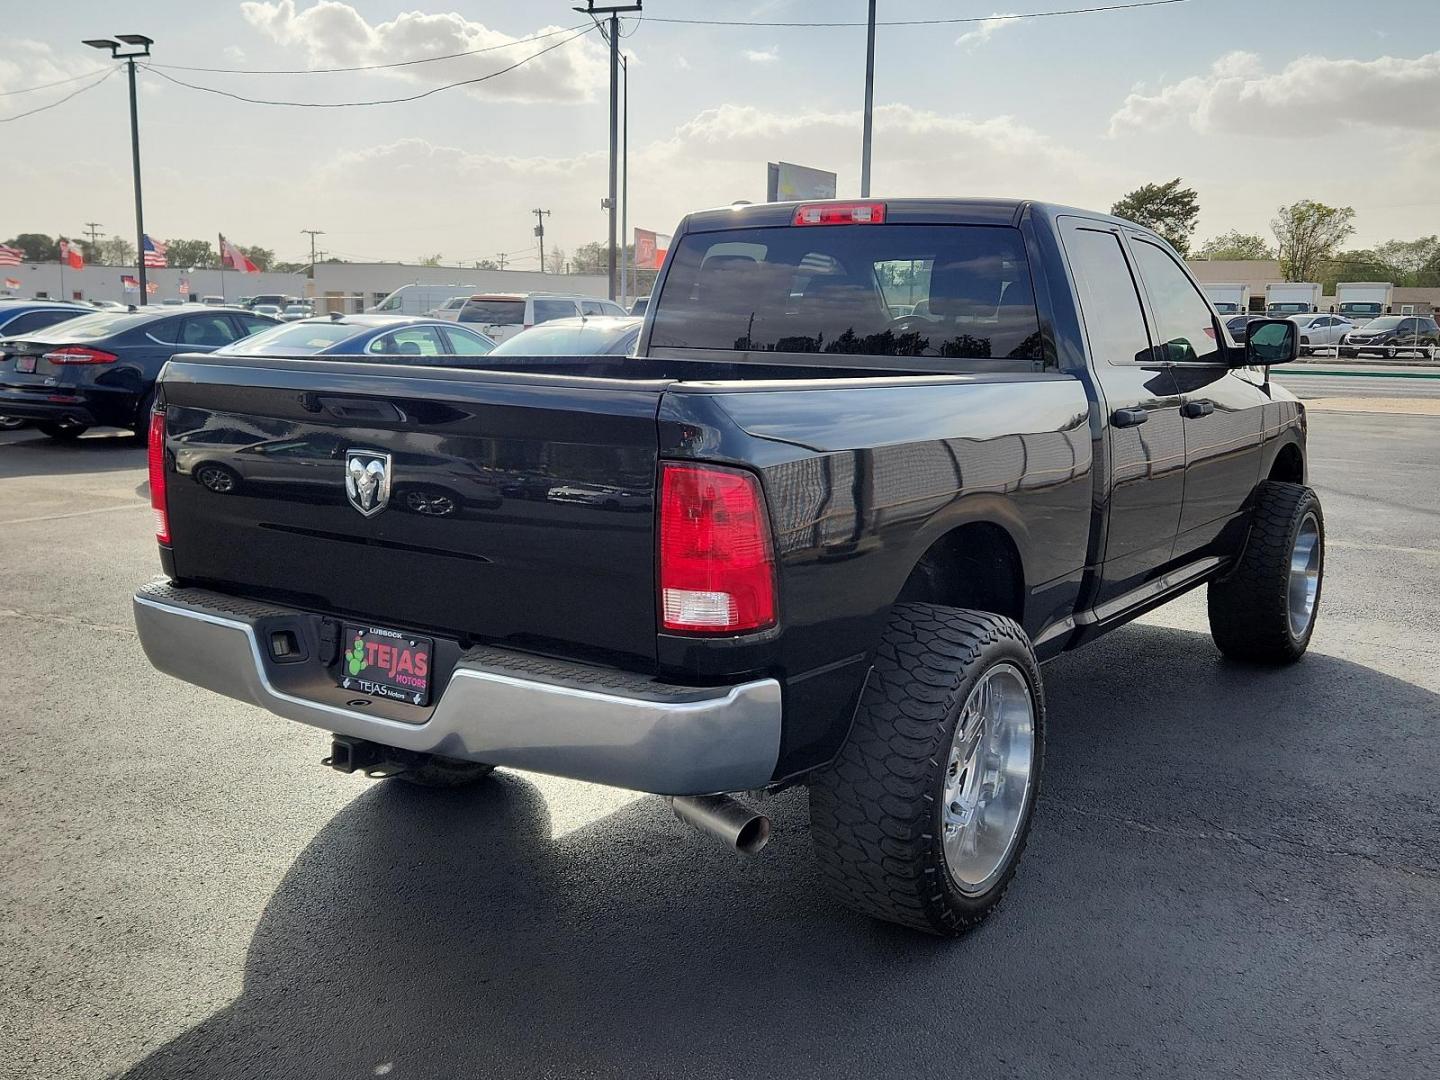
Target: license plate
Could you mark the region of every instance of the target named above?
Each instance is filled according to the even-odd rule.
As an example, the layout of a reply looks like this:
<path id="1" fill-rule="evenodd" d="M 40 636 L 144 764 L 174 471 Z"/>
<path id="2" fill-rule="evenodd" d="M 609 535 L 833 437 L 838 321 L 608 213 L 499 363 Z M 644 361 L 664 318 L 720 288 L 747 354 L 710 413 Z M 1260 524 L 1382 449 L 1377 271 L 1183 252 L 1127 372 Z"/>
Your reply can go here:
<path id="1" fill-rule="evenodd" d="M 429 698 L 431 661 L 433 650 L 433 640 L 383 628 L 346 624 L 342 639 L 343 649 L 340 662 L 339 685 L 345 689 L 419 706 L 427 705 Z"/>
<path id="2" fill-rule="evenodd" d="M 34 355 L 21 355 L 16 357 L 16 371 L 22 373 L 35 373 L 37 365 L 37 357 Z"/>

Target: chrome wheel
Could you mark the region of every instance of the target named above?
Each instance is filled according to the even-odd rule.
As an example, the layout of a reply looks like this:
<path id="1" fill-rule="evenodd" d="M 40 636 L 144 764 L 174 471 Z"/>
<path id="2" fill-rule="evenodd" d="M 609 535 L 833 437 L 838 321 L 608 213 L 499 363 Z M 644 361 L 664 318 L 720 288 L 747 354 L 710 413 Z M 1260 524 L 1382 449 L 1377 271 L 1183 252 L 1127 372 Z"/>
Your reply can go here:
<path id="1" fill-rule="evenodd" d="M 967 698 L 956 724 L 945 775 L 941 819 L 945 862 L 955 886 L 963 893 L 974 895 L 985 893 L 1001 875 L 1021 830 L 1032 780 L 1035 743 L 1034 704 L 1029 686 L 1018 666 L 1003 662 L 987 670 Z"/>
<path id="2" fill-rule="evenodd" d="M 1291 634 L 1297 639 L 1303 638 L 1312 621 L 1319 588 L 1321 557 L 1320 531 L 1317 517 L 1313 513 L 1306 515 L 1301 522 L 1291 554 L 1288 587 L 1288 609 Z"/>
<path id="3" fill-rule="evenodd" d="M 235 488 L 235 476 L 227 470 L 214 466 L 204 466 L 199 472 L 197 478 L 202 485 L 213 492 L 225 494 L 233 492 Z"/>

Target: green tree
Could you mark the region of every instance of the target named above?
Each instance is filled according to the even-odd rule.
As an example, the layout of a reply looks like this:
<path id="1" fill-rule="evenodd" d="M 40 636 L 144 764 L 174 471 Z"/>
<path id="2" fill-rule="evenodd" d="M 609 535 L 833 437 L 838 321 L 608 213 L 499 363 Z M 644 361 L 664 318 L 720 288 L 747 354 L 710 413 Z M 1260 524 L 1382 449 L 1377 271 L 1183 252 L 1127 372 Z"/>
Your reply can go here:
<path id="1" fill-rule="evenodd" d="M 1208 240 L 1194 253 L 1201 258 L 1218 261 L 1259 260 L 1270 260 L 1276 257 L 1275 252 L 1262 236 L 1254 234 L 1244 234 L 1236 229 Z"/>
<path id="2" fill-rule="evenodd" d="M 1426 268 L 1436 263 L 1440 256 L 1440 237 L 1433 235 L 1410 241 L 1392 240 L 1376 246 L 1375 253 L 1379 260 L 1392 269 L 1394 283 L 1410 286 L 1419 284 L 1418 278 Z"/>
<path id="3" fill-rule="evenodd" d="M 239 250 L 261 271 L 270 270 L 275 261 L 273 250 L 257 246 L 239 246 Z"/>
<path id="4" fill-rule="evenodd" d="M 23 254 L 23 260 L 29 262 L 53 262 L 58 260 L 58 240 L 46 234 L 30 233 L 22 233 L 4 242 L 8 246 L 19 249 Z"/>
<path id="5" fill-rule="evenodd" d="M 1323 285 L 1325 293 L 1333 295 L 1338 281 L 1390 281 L 1399 284 L 1393 269 L 1374 250 L 1361 250 L 1340 252 L 1327 262 L 1323 263 L 1315 280 Z"/>
<path id="6" fill-rule="evenodd" d="M 578 246 L 570 257 L 571 271 L 577 274 L 602 274 L 608 271 L 608 243 L 596 241 Z"/>
<path id="7" fill-rule="evenodd" d="M 498 264 L 494 259 L 486 259 L 475 260 L 473 268 L 477 270 L 499 270 Z"/>
<path id="8" fill-rule="evenodd" d="M 1333 262 L 1338 247 L 1355 232 L 1353 222 L 1355 211 L 1350 207 L 1333 207 L 1306 199 L 1280 209 L 1270 225 L 1277 240 L 1282 274 L 1287 281 L 1315 281 L 1326 264 Z"/>
<path id="9" fill-rule="evenodd" d="M 438 253 L 428 256 L 417 256 L 417 265 L 425 267 L 438 267 L 442 265 L 442 253 Z"/>
<path id="10" fill-rule="evenodd" d="M 99 241 L 98 248 L 101 262 L 106 265 L 134 265 L 136 249 L 133 243 L 120 236 L 112 236 Z"/>
<path id="11" fill-rule="evenodd" d="M 1112 206 L 1110 213 L 1154 230 L 1182 255 L 1186 255 L 1197 223 L 1199 210 L 1197 193 L 1192 189 L 1183 187 L 1181 177 L 1162 184 L 1147 184 L 1128 193 Z"/>
<path id="12" fill-rule="evenodd" d="M 271 264 L 268 269 L 280 273 L 303 273 L 308 271 L 310 265 L 308 261 L 279 261 Z"/>
<path id="13" fill-rule="evenodd" d="M 169 266 L 182 269 L 199 268 L 218 268 L 218 257 L 215 249 L 209 240 L 183 239 L 168 240 L 167 259 Z"/>

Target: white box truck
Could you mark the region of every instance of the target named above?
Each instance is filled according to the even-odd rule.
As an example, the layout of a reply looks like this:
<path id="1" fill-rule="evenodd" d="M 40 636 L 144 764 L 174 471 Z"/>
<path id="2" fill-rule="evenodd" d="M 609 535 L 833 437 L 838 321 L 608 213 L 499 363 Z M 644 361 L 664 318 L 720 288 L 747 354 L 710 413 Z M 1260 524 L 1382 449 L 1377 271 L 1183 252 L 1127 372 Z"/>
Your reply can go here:
<path id="1" fill-rule="evenodd" d="M 1349 319 L 1358 326 L 1389 311 L 1393 296 L 1393 284 L 1380 282 L 1339 282 L 1336 289 L 1337 314 Z"/>
<path id="2" fill-rule="evenodd" d="M 1204 289 L 1206 294 L 1219 314 L 1227 316 L 1248 313 L 1249 286 L 1245 283 L 1206 283 Z"/>
<path id="3" fill-rule="evenodd" d="M 1281 318 L 1293 315 L 1317 312 L 1322 292 L 1322 286 L 1318 283 L 1277 282 L 1267 284 L 1265 288 L 1267 317 Z"/>

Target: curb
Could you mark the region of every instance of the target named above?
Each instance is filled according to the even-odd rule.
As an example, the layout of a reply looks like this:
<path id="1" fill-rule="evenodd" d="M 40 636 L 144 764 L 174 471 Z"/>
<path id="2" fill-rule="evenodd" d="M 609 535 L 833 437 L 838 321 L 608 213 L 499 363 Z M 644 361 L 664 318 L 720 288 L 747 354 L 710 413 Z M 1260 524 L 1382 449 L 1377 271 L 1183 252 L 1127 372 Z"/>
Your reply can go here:
<path id="1" fill-rule="evenodd" d="M 1309 369 L 1305 366 L 1290 368 L 1297 375 L 1334 376 L 1347 377 L 1418 379 L 1440 379 L 1440 366 L 1434 371 L 1407 371 L 1361 370 Z"/>

